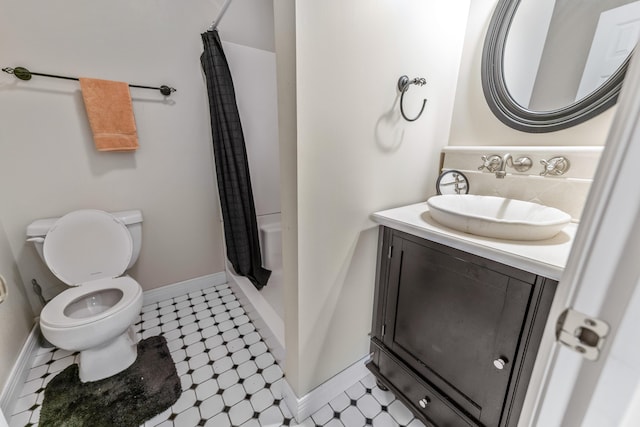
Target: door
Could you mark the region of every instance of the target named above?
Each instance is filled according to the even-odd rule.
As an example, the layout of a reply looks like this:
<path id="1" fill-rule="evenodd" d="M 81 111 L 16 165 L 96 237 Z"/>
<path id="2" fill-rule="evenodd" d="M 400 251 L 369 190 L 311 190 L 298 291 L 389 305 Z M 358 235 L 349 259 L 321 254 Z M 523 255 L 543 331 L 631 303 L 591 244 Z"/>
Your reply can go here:
<path id="1" fill-rule="evenodd" d="M 516 270 L 510 275 L 501 270 L 510 268 L 449 248 L 396 236 L 393 240 L 394 253 L 391 262 L 386 312 L 387 331 L 384 338 L 384 344 L 444 394 L 452 398 L 463 410 L 486 425 L 498 425 L 509 386 L 509 381 L 515 366 L 516 355 L 536 276 Z M 518 274 L 528 282 L 512 276 Z M 456 251 L 453 255 L 443 251 Z"/>
<path id="2" fill-rule="evenodd" d="M 584 210 L 585 214 L 574 244 L 551 315 L 556 316 L 567 306 L 605 321 L 612 327 L 598 361 L 592 362 L 586 361 L 571 351 L 558 345 L 547 359 L 547 374 L 539 395 L 537 408 L 528 425 L 543 427 L 639 426 L 637 404 L 640 400 L 638 388 L 640 377 L 640 346 L 636 327 L 640 321 L 640 291 L 638 287 L 640 271 L 640 192 L 637 185 L 640 154 L 640 61 L 636 54 L 627 75 L 621 95 L 617 113 Z"/>
<path id="3" fill-rule="evenodd" d="M 601 13 L 589 53 L 575 100 L 581 100 L 603 84 L 609 77 L 615 73 L 634 49 L 640 32 L 640 0 L 635 2 L 614 8 Z"/>

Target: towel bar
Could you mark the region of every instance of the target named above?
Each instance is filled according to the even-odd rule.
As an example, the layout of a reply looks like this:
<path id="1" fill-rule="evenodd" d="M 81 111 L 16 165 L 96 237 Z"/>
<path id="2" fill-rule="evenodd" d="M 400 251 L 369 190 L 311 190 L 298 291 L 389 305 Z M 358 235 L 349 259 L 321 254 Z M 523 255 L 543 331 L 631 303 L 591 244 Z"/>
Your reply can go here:
<path id="1" fill-rule="evenodd" d="M 27 69 L 23 67 L 15 67 L 17 68 L 6 67 L 1 70 L 7 73 L 15 75 L 18 78 L 22 80 L 30 80 L 33 75 L 70 80 L 74 80 L 78 81 L 79 79 L 75 77 L 61 76 L 57 75 L 40 73 L 32 72 Z M 175 88 L 164 85 L 157 87 L 129 84 L 130 87 L 138 88 L 159 90 L 162 94 L 166 96 L 170 96 L 172 92 L 176 92 Z"/>

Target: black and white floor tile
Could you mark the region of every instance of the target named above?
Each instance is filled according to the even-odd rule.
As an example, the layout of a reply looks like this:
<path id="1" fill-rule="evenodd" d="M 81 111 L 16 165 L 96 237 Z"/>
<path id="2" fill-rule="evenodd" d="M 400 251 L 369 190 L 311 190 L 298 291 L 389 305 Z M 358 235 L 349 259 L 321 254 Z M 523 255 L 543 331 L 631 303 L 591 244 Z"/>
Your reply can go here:
<path id="1" fill-rule="evenodd" d="M 342 393 L 299 425 L 293 418 L 281 395 L 283 373 L 255 328 L 229 287 L 225 284 L 144 306 L 135 327 L 139 340 L 162 334 L 166 339 L 182 383 L 183 394 L 172 407 L 146 422 L 143 427 L 181 427 L 200 426 L 223 427 L 230 426 L 255 427 L 299 426 L 304 427 L 425 427 L 394 395 L 377 387 L 373 376 L 369 375 Z M 37 426 L 46 385 L 59 372 L 76 361 L 77 354 L 55 348 L 39 348 L 10 420 L 10 427 Z"/>

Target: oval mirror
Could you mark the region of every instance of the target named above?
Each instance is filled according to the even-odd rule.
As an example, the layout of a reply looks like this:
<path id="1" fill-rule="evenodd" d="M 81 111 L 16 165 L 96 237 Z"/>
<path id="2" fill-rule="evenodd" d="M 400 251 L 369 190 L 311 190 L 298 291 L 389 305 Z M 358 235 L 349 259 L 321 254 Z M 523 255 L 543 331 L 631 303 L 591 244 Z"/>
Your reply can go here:
<path id="1" fill-rule="evenodd" d="M 513 128 L 529 132 L 550 132 L 576 125 L 604 111 L 616 102 L 631 54 L 640 33 L 640 1 L 618 0 L 585 1 L 579 0 L 500 0 L 497 5 L 486 37 L 482 60 L 482 83 L 485 97 L 494 114 L 503 122 Z"/>

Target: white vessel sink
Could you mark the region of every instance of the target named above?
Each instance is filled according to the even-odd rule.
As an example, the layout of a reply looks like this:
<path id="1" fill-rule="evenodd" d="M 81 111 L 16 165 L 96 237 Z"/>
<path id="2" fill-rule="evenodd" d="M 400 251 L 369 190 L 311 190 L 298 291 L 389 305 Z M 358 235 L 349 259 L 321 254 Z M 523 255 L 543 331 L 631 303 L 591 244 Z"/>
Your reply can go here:
<path id="1" fill-rule="evenodd" d="M 431 216 L 438 223 L 457 230 L 476 235 L 495 238 L 513 240 L 543 240 L 551 238 L 560 232 L 571 220 L 571 216 L 561 210 L 530 202 L 491 196 L 463 195 L 439 195 L 431 197 L 427 202 Z"/>

